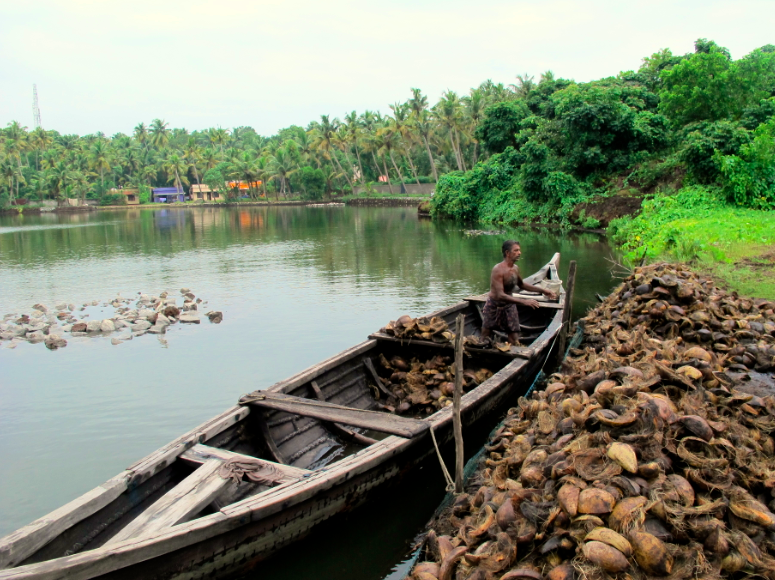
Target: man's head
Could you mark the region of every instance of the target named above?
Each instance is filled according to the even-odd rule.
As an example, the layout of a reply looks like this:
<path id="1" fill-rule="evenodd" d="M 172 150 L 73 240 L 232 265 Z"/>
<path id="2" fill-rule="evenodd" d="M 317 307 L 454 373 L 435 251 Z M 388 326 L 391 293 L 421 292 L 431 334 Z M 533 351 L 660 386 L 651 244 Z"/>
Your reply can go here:
<path id="1" fill-rule="evenodd" d="M 519 242 L 512 240 L 506 240 L 502 245 L 502 252 L 504 259 L 511 257 L 512 260 L 516 261 L 519 257 L 521 255 L 521 251 Z"/>

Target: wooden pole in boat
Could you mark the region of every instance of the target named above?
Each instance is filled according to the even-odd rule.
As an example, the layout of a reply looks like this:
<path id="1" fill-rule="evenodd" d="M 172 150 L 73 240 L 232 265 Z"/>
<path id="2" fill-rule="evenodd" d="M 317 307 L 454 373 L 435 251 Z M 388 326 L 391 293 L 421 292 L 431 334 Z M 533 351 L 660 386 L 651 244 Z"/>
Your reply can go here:
<path id="1" fill-rule="evenodd" d="M 455 345 L 455 382 L 453 400 L 453 425 L 455 444 L 456 457 L 455 476 L 455 492 L 460 494 L 463 490 L 464 466 L 464 454 L 461 415 L 461 401 L 463 389 L 463 345 L 465 322 L 465 315 L 459 314 L 456 320 Z"/>
<path id="2" fill-rule="evenodd" d="M 564 357 L 572 313 L 572 304 L 574 292 L 577 264 L 574 260 L 570 262 L 567 281 L 565 297 L 565 301 L 562 318 L 562 327 L 559 340 L 558 354 L 557 356 L 560 363 Z"/>

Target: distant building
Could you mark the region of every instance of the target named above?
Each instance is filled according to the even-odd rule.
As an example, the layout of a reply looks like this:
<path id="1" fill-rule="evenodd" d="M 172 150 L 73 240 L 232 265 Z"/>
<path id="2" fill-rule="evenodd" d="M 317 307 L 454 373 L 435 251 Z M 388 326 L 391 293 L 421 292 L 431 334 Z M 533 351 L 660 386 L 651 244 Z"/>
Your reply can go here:
<path id="1" fill-rule="evenodd" d="M 196 201 L 202 200 L 203 201 L 219 201 L 222 199 L 218 190 L 212 190 L 208 185 L 202 184 L 193 184 L 191 187 L 190 194 L 191 200 Z"/>
<path id="2" fill-rule="evenodd" d="M 242 180 L 238 181 L 231 181 L 227 182 L 228 189 L 238 189 L 242 191 L 249 190 L 252 186 L 252 188 L 257 189 L 261 187 L 262 183 L 260 180 L 248 183 L 247 181 Z"/>
<path id="3" fill-rule="evenodd" d="M 126 205 L 139 205 L 139 190 L 135 189 L 111 189 L 109 193 L 116 194 L 120 194 L 126 196 Z"/>
<path id="4" fill-rule="evenodd" d="M 163 203 L 184 202 L 186 197 L 185 193 L 181 190 L 175 187 L 164 187 L 160 188 L 152 188 L 152 201 L 155 203 Z"/>

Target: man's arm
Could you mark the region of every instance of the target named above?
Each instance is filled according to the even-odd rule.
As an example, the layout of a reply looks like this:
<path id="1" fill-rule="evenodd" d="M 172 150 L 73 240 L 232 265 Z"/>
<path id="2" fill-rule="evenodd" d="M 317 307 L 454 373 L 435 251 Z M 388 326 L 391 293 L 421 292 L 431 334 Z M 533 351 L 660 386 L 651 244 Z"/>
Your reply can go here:
<path id="1" fill-rule="evenodd" d="M 515 298 L 514 296 L 507 294 L 504 290 L 504 273 L 497 268 L 497 265 L 493 270 L 491 278 L 491 294 L 493 299 L 497 301 L 514 303 L 532 307 L 533 308 L 539 308 L 539 303 L 533 299 Z"/>

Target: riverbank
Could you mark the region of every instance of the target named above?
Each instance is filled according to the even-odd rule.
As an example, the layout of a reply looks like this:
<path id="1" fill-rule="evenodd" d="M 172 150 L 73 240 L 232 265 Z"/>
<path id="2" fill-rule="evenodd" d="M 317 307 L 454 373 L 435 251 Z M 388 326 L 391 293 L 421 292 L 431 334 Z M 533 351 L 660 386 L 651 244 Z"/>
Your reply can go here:
<path id="1" fill-rule="evenodd" d="M 31 215 L 37 215 L 43 213 L 68 213 L 107 210 L 140 208 L 149 209 L 189 209 L 193 207 L 275 207 L 298 206 L 337 206 L 346 205 L 368 207 L 415 207 L 424 201 L 428 201 L 428 196 L 420 197 L 409 197 L 405 195 L 380 195 L 378 196 L 345 196 L 328 200 L 299 200 L 265 201 L 215 202 L 190 202 L 165 204 L 159 203 L 153 203 L 138 205 L 125 205 L 66 206 L 49 209 L 33 206 L 22 206 L 18 208 L 4 209 L 0 210 L 0 216 Z"/>
<path id="2" fill-rule="evenodd" d="M 413 570 L 413 579 L 478 578 L 570 580 L 575 577 L 602 579 L 624 571 L 636 578 L 668 576 L 677 580 L 692 578 L 700 567 L 711 578 L 743 571 L 760 574 L 772 566 L 775 547 L 765 537 L 775 518 L 771 511 L 772 485 L 767 475 L 773 467 L 775 398 L 775 303 L 738 297 L 714 286 L 712 281 L 682 266 L 659 264 L 638 269 L 582 320 L 583 338 L 543 389 L 520 401 L 491 439 L 466 490 L 430 526 L 421 561 Z"/>

